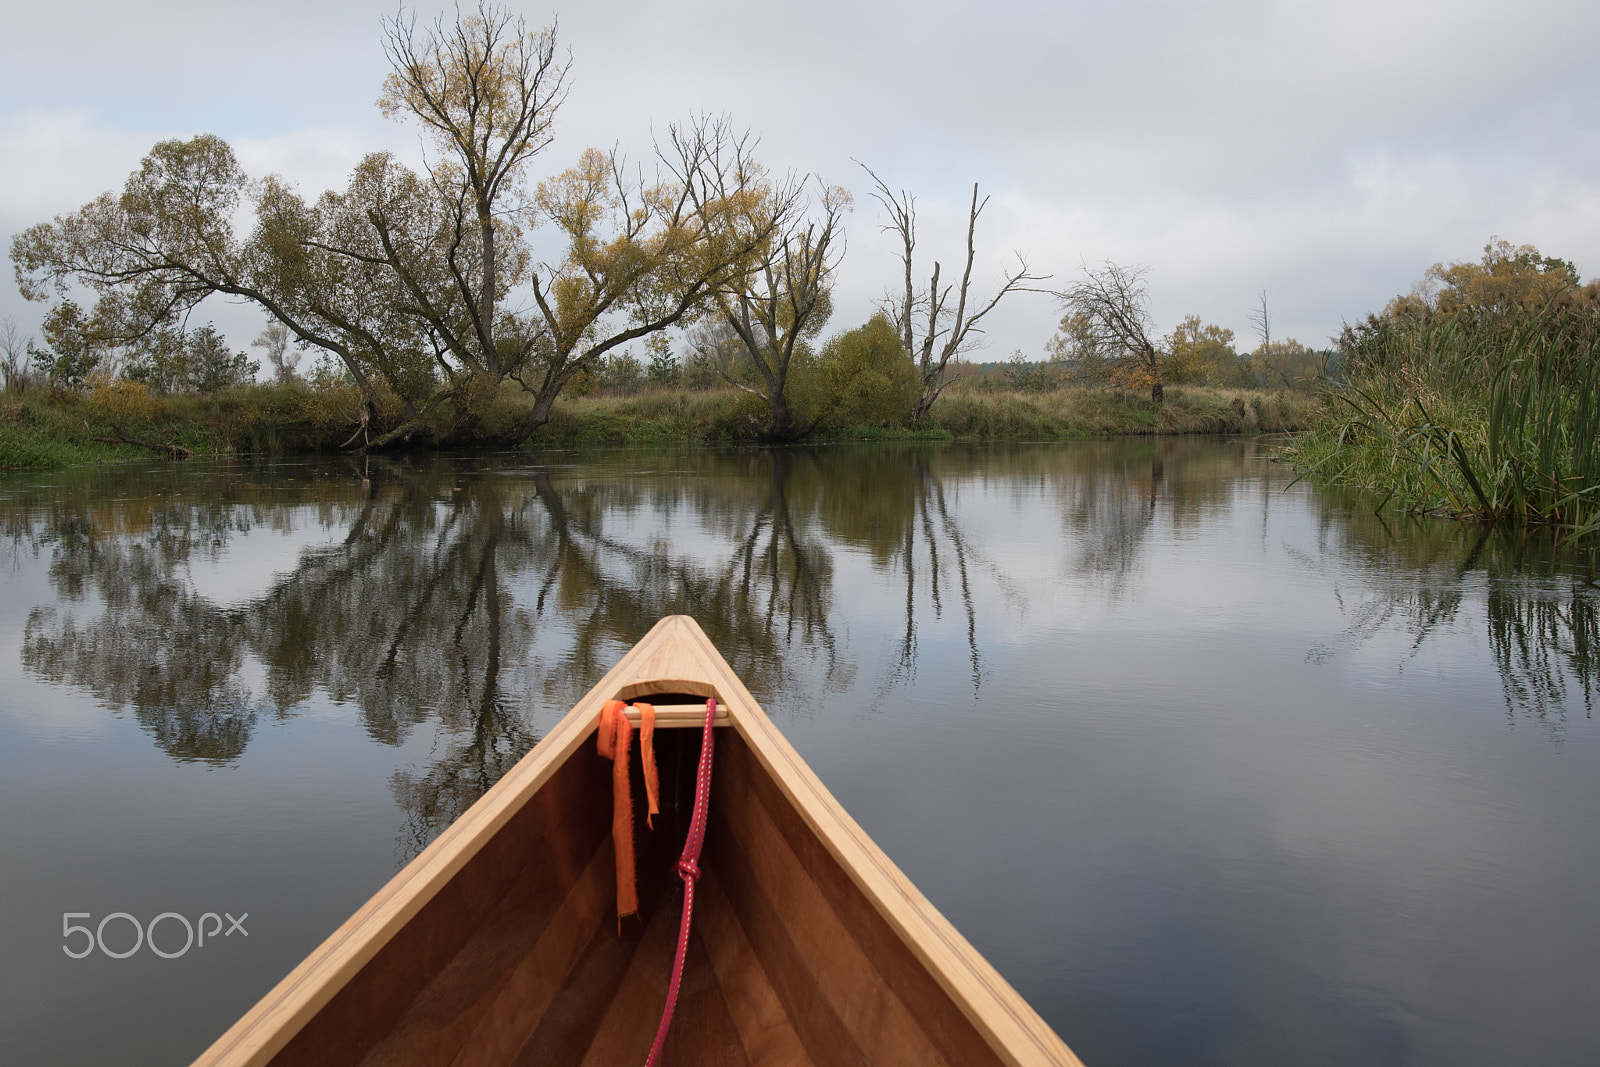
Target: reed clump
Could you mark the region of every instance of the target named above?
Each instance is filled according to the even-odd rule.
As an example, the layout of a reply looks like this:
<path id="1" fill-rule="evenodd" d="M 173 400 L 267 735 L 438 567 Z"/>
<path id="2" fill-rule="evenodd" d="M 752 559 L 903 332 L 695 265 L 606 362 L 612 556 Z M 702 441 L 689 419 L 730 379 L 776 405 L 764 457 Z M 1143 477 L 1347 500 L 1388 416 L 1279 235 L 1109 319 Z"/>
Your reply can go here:
<path id="1" fill-rule="evenodd" d="M 1383 495 L 1383 505 L 1490 522 L 1557 525 L 1575 537 L 1600 531 L 1600 412 L 1595 396 L 1600 374 L 1600 313 L 1590 303 L 1552 301 L 1537 309 L 1467 307 L 1447 313 L 1389 313 L 1344 331 L 1345 380 L 1329 388 L 1333 403 L 1328 415 L 1291 450 L 1296 463 L 1317 480 L 1369 488 Z"/>

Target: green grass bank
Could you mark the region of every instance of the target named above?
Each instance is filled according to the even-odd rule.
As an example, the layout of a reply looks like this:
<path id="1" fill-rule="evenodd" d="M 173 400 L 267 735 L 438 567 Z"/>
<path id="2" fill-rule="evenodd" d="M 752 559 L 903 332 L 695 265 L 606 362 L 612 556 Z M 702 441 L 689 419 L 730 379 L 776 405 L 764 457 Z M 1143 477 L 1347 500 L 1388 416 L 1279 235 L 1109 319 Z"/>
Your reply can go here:
<path id="1" fill-rule="evenodd" d="M 243 454 L 276 454 L 337 450 L 349 437 L 359 403 L 354 389 L 315 390 L 303 385 L 255 385 L 208 396 L 155 397 L 128 382 L 117 381 L 85 393 L 39 389 L 22 394 L 0 395 L 0 469 L 48 469 L 80 464 L 165 456 L 173 458 Z"/>
<path id="2" fill-rule="evenodd" d="M 0 398 L 0 469 L 40 469 L 141 458 L 330 452 L 343 447 L 356 427 L 357 398 L 352 390 L 317 390 L 301 385 L 255 385 L 210 396 L 156 397 L 120 382 L 81 393 L 34 391 Z M 1142 394 L 1113 389 L 1066 388 L 1042 393 L 955 387 L 947 389 L 923 424 L 914 427 L 820 423 L 809 439 L 814 442 L 892 439 L 971 440 L 1068 440 L 1139 434 L 1253 434 L 1301 430 L 1315 422 L 1319 402 L 1305 394 L 1172 386 L 1159 407 Z M 737 390 L 667 390 L 561 399 L 529 447 L 672 444 L 728 444 L 754 442 L 759 401 Z M 508 390 L 486 415 L 481 431 L 488 442 L 521 414 L 520 396 Z"/>

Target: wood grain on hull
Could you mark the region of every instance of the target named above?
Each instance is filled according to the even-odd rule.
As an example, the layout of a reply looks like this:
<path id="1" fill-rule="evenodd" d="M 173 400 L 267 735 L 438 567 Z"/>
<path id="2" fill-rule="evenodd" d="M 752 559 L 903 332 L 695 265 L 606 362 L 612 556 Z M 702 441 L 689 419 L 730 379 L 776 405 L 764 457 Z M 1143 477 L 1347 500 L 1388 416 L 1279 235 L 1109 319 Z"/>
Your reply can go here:
<path id="1" fill-rule="evenodd" d="M 710 824 L 685 979 L 665 1059 L 666 1064 L 783 1067 L 804 1064 L 1078 1064 L 1076 1057 L 900 873 L 830 796 L 775 728 L 692 619 L 665 618 L 511 771 L 196 1061 L 206 1067 L 307 1064 L 426 1065 L 528 1064 L 582 1067 L 644 1061 L 661 1012 L 676 936 L 682 892 L 670 871 L 685 828 L 698 738 L 692 700 L 716 697 L 719 727 Z M 638 812 L 641 916 L 618 925 L 615 916 L 608 763 L 588 745 L 603 700 L 652 698 L 676 705 L 657 741 L 665 804 L 653 833 Z"/>

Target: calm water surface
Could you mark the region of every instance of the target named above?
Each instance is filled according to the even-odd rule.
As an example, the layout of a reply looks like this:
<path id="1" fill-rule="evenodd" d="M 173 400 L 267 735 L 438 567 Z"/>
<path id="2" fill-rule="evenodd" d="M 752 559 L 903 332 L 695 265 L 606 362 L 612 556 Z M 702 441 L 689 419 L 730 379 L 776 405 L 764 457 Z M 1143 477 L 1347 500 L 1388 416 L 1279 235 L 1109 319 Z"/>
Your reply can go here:
<path id="1" fill-rule="evenodd" d="M 1254 442 L 1133 441 L 1060 446 L 599 454 L 101 468 L 0 480 L 0 1063 L 180 1064 L 200 1051 L 501 774 L 662 614 L 695 614 L 818 775 L 905 871 L 1090 1065 L 1600 1063 L 1592 1006 L 1600 1000 L 1600 735 L 1591 713 L 1600 667 L 1591 562 L 1446 523 L 1381 523 L 1365 505 L 1300 486 Z M 249 916 L 184 952 L 184 920 Z M 87 938 L 63 924 L 98 926 L 105 949 L 74 960 Z M 135 933 L 119 911 L 155 928 L 157 955 Z"/>

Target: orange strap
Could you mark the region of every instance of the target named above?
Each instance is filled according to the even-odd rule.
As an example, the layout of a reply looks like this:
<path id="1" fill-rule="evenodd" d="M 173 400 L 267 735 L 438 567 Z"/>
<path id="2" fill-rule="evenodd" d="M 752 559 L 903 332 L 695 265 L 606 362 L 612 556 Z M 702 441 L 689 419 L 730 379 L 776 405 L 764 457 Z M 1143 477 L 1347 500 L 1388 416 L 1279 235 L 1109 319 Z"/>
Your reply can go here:
<path id="1" fill-rule="evenodd" d="M 618 920 L 638 912 L 633 835 L 632 797 L 629 775 L 629 755 L 632 727 L 621 700 L 610 700 L 603 704 L 597 731 L 597 745 L 600 756 L 613 759 L 613 836 L 617 885 Z M 641 753 L 648 804 L 648 820 L 653 829 L 653 815 L 658 813 L 658 776 L 653 751 L 654 709 L 650 704 L 640 703 L 636 705 L 641 715 Z"/>
<path id="2" fill-rule="evenodd" d="M 641 758 L 648 805 L 647 821 L 653 830 L 653 815 L 659 813 L 659 787 L 657 769 L 653 748 L 653 735 L 656 711 L 651 704 L 636 701 L 633 706 L 639 710 L 641 717 Z"/>

